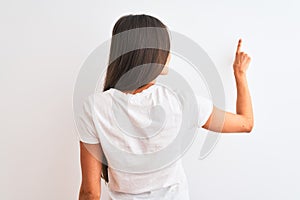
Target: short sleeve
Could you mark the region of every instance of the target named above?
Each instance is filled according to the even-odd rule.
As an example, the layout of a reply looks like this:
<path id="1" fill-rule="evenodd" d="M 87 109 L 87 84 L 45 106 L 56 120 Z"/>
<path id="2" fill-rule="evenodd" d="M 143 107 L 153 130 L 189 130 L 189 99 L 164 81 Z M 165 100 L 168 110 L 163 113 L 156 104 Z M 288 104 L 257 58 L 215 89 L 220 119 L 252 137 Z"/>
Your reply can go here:
<path id="1" fill-rule="evenodd" d="M 82 111 L 80 115 L 78 116 L 77 121 L 77 128 L 80 141 L 90 144 L 95 144 L 99 143 L 99 138 L 98 138 L 95 126 L 93 121 L 92 104 L 93 106 L 92 102 L 91 97 L 87 97 L 89 98 L 86 98 L 83 104 Z"/>
<path id="2" fill-rule="evenodd" d="M 203 96 L 196 95 L 196 97 L 198 105 L 199 116 L 198 127 L 202 127 L 207 121 L 212 113 L 213 109 L 213 103 L 210 99 L 202 97 Z"/>
<path id="3" fill-rule="evenodd" d="M 194 127 L 201 128 L 206 123 L 212 113 L 213 109 L 214 106 L 212 101 L 209 99 L 202 96 L 198 93 L 194 93 L 194 91 L 192 94 L 184 90 L 174 89 L 174 91 L 177 96 L 183 107 L 186 106 L 188 106 L 192 103 L 191 102 L 193 103 L 192 107 L 193 107 L 194 110 L 192 111 L 196 111 L 193 116 L 197 115 L 195 121 L 192 122 Z M 194 108 L 196 105 L 194 104 L 198 104 L 197 105 L 198 110 L 195 110 Z"/>

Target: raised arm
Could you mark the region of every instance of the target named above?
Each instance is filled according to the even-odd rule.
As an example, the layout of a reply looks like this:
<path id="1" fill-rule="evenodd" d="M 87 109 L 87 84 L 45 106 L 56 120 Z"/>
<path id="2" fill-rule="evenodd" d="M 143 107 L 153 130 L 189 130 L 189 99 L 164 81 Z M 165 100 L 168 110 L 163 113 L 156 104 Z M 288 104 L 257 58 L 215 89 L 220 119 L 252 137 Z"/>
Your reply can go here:
<path id="1" fill-rule="evenodd" d="M 98 156 L 100 156 L 102 151 L 99 144 L 88 144 L 80 142 L 80 157 L 81 163 L 82 177 L 82 181 L 80 190 L 79 195 L 79 200 L 99 200 L 101 195 L 101 175 L 102 165 L 100 161 Z"/>
<path id="2" fill-rule="evenodd" d="M 241 51 L 242 40 L 240 39 L 237 47 L 235 59 L 233 66 L 235 79 L 236 83 L 237 92 L 236 109 L 236 113 L 232 113 L 224 111 L 214 106 L 213 111 L 211 115 L 205 125 L 203 125 L 203 128 L 211 130 L 217 132 L 228 133 L 228 132 L 232 133 L 237 132 L 251 132 L 254 124 L 253 112 L 252 107 L 251 98 L 247 83 L 246 72 L 250 63 L 251 59 L 247 54 Z"/>

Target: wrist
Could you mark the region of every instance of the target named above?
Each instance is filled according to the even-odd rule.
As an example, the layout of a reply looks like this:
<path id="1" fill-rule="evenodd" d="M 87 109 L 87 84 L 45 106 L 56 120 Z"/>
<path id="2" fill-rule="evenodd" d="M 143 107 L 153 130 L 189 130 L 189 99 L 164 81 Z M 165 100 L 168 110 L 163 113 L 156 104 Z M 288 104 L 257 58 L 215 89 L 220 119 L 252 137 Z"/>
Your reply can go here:
<path id="1" fill-rule="evenodd" d="M 235 70 L 234 72 L 234 76 L 237 77 L 245 77 L 246 76 L 246 72 L 244 71 L 239 71 Z"/>

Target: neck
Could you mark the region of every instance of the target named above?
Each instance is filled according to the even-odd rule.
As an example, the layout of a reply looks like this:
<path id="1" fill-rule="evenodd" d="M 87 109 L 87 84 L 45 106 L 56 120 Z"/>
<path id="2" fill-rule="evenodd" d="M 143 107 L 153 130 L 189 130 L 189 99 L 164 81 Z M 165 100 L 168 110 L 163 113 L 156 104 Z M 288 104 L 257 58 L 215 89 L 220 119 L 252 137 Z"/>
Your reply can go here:
<path id="1" fill-rule="evenodd" d="M 125 93 L 129 93 L 134 94 L 139 93 L 146 89 L 155 84 L 156 80 L 154 80 L 145 85 L 144 86 L 132 91 L 124 91 Z"/>

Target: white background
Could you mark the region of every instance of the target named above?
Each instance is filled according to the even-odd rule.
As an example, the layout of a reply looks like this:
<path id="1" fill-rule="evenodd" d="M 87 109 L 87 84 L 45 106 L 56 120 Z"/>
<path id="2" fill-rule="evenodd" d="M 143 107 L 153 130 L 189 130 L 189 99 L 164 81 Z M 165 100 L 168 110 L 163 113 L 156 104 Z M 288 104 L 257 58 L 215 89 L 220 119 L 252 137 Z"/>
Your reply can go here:
<path id="1" fill-rule="evenodd" d="M 77 199 L 80 182 L 79 147 L 72 114 L 72 94 L 75 81 L 81 65 L 90 52 L 110 36 L 113 25 L 120 16 L 127 14 L 148 14 L 158 17 L 172 30 L 179 32 L 191 38 L 205 49 L 216 65 L 224 82 L 226 97 L 226 109 L 234 112 L 236 95 L 234 79 L 231 66 L 238 37 L 244 38 L 244 50 L 248 52 L 253 59 L 248 75 L 255 116 L 255 127 L 251 134 L 230 134 L 222 136 L 213 152 L 204 160 L 198 160 L 201 146 L 201 138 L 207 133 L 201 129 L 197 139 L 184 158 L 184 166 L 189 180 L 191 200 L 217 200 L 221 199 L 236 200 L 271 199 L 275 200 L 284 199 L 295 200 L 300 198 L 299 182 L 300 174 L 299 116 L 300 106 L 299 83 L 300 3 L 296 1 L 252 0 L 246 1 L 178 1 L 138 0 L 118 1 L 36 0 L 12 0 L 8 1 L 0 0 L 0 7 L 0 128 L 1 139 L 0 144 L 0 198 L 4 200 L 31 200 L 35 199 L 52 200 Z M 169 64 L 176 66 L 176 58 Z"/>

